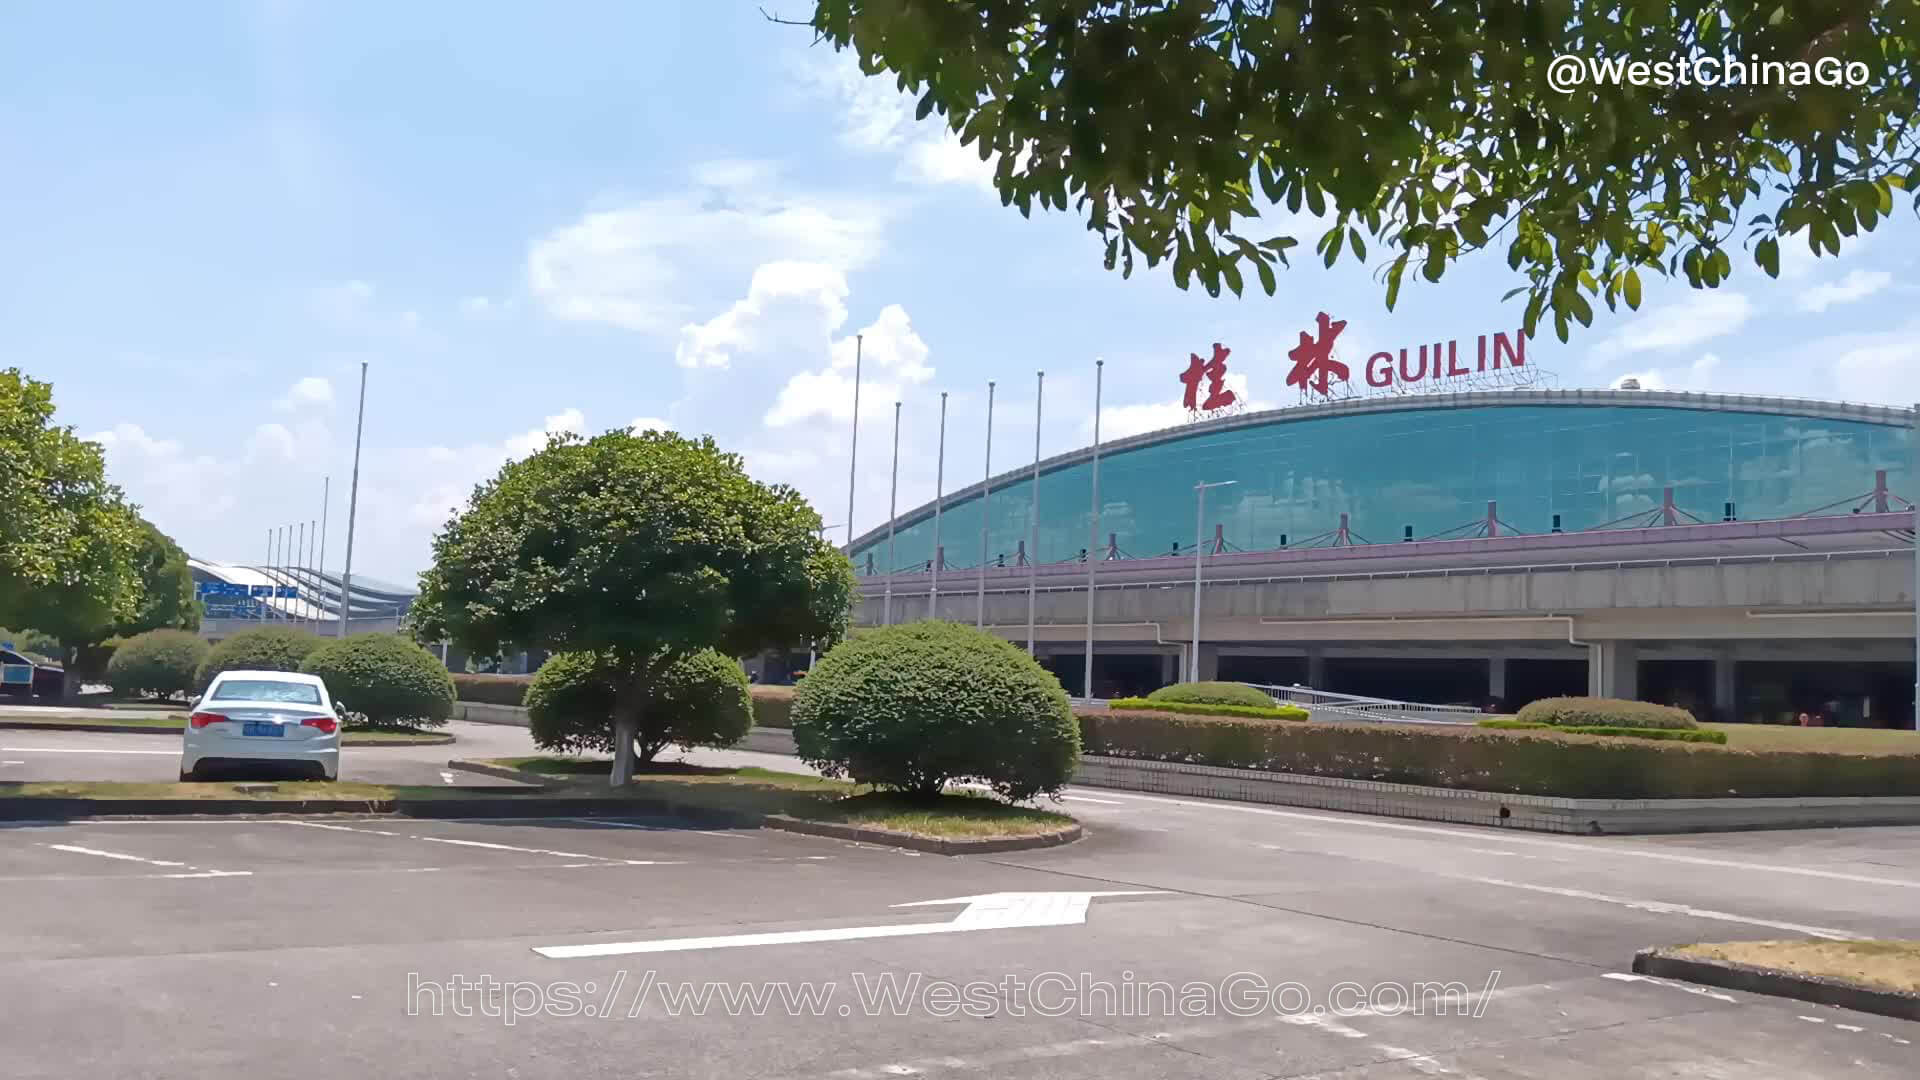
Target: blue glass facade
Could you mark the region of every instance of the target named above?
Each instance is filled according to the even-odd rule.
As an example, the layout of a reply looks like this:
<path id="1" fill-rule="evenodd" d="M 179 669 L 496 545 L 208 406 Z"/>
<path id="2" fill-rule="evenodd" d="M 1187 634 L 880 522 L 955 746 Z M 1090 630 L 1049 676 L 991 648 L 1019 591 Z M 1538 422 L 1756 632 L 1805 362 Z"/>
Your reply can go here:
<path id="1" fill-rule="evenodd" d="M 1192 549 L 1196 482 L 1236 481 L 1207 493 L 1205 533 L 1220 525 L 1231 548 L 1255 551 L 1299 544 L 1336 529 L 1344 512 L 1358 541 L 1395 542 L 1410 525 L 1416 538 L 1435 537 L 1484 518 L 1488 501 L 1496 502 L 1501 520 L 1520 532 L 1548 532 L 1557 513 L 1567 532 L 1590 528 L 1661 507 L 1663 489 L 1671 486 L 1679 510 L 1715 522 L 1730 501 L 1743 520 L 1789 517 L 1871 492 L 1877 470 L 1887 470 L 1890 490 L 1912 497 L 1910 431 L 1904 426 L 1856 420 L 1685 407 L 1570 404 L 1413 408 L 1311 417 L 1286 417 L 1259 424 L 1185 434 L 1101 456 L 1101 534 L 1114 533 L 1123 555 L 1145 557 Z M 1075 560 L 1089 543 L 1090 465 L 1080 462 L 1041 473 L 1038 557 L 1042 563 Z M 1029 536 L 1032 482 L 1024 477 L 994 484 L 986 558 L 1014 565 L 1019 544 Z M 940 525 L 947 567 L 960 570 L 980 564 L 981 498 L 948 501 Z M 933 557 L 933 522 L 927 516 L 897 530 L 892 568 L 917 570 Z M 888 570 L 885 535 L 853 551 L 858 569 Z"/>

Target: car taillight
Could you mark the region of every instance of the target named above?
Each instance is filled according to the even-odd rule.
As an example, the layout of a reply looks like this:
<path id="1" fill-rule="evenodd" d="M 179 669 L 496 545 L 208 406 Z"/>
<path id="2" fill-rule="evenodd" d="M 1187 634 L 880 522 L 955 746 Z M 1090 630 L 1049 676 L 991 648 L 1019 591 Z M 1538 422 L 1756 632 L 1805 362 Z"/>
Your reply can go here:
<path id="1" fill-rule="evenodd" d="M 315 728 L 323 734 L 332 734 L 336 731 L 338 724 L 337 720 L 331 717 L 318 716 L 302 719 L 302 726 Z"/>
<path id="2" fill-rule="evenodd" d="M 197 729 L 203 728 L 213 723 L 225 722 L 230 719 L 226 716 L 218 713 L 197 711 L 191 714 L 189 720 L 190 726 Z"/>

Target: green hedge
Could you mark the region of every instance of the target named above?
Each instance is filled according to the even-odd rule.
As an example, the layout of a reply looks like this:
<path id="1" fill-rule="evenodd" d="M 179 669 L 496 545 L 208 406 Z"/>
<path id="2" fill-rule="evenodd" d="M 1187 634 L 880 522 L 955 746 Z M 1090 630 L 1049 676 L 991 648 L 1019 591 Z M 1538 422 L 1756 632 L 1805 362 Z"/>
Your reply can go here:
<path id="1" fill-rule="evenodd" d="M 203 693 L 216 675 L 229 670 L 300 671 L 307 656 L 322 645 L 322 639 L 308 630 L 286 626 L 265 626 L 240 631 L 214 645 L 196 673 L 199 688 Z"/>
<path id="2" fill-rule="evenodd" d="M 462 701 L 519 707 L 525 704 L 525 697 L 533 675 L 469 674 L 454 674 L 453 679 L 458 700 Z"/>
<path id="3" fill-rule="evenodd" d="M 199 667 L 209 655 L 209 645 L 196 634 L 178 629 L 157 629 L 128 638 L 113 654 L 107 666 L 108 681 L 117 695 L 149 694 L 162 698 L 184 698 L 197 688 L 196 678 Z"/>
<path id="4" fill-rule="evenodd" d="M 1522 722 L 1559 727 L 1603 727 L 1681 730 L 1698 728 L 1697 722 L 1691 714 L 1678 708 L 1630 700 L 1584 697 L 1562 697 L 1537 700 L 1522 707 L 1515 718 Z"/>
<path id="5" fill-rule="evenodd" d="M 1107 704 L 1110 709 L 1129 711 L 1154 711 L 1198 715 L 1226 716 L 1293 721 L 1306 721 L 1311 715 L 1305 708 L 1288 704 L 1259 707 L 1224 704 L 1205 704 L 1166 700 L 1156 700 L 1150 697 L 1114 699 Z"/>
<path id="6" fill-rule="evenodd" d="M 751 691 L 754 726 L 790 729 L 793 725 L 791 712 L 795 688 L 790 686 L 753 685 Z"/>
<path id="7" fill-rule="evenodd" d="M 345 709 L 351 727 L 433 727 L 446 725 L 455 703 L 453 682 L 439 658 L 410 639 L 396 634 L 375 632 L 328 640 L 304 659 L 300 670 L 321 677 L 336 704 Z"/>
<path id="8" fill-rule="evenodd" d="M 1874 756 L 1803 751 L 1754 752 L 1698 743 L 1598 737 L 1543 730 L 1504 731 L 1475 727 L 1324 723 L 1297 724 L 1085 710 L 1078 712 L 1085 753 L 1092 754 L 1507 793 L 1586 798 L 1666 798 L 1920 795 L 1920 754 Z"/>
<path id="9" fill-rule="evenodd" d="M 1158 689 L 1149 694 L 1148 700 L 1159 704 L 1172 703 L 1226 705 L 1256 708 L 1271 708 L 1276 704 L 1275 699 L 1263 691 L 1240 683 L 1209 681 L 1176 684 Z"/>
<path id="10" fill-rule="evenodd" d="M 840 643 L 821 658 L 793 697 L 794 736 L 800 758 L 826 775 L 932 798 L 953 781 L 977 780 L 1011 802 L 1057 792 L 1071 777 L 1080 748 L 1070 702 L 1056 678 L 1011 642 L 970 626 L 931 619 L 869 630 Z"/>
<path id="11" fill-rule="evenodd" d="M 1512 730 L 1552 730 L 1575 734 L 1606 736 L 1621 736 L 1648 739 L 1723 744 L 1728 741 L 1725 732 L 1707 729 L 1677 729 L 1591 725 L 1573 726 L 1530 722 L 1519 720 L 1494 719 L 1479 721 L 1479 727 Z"/>

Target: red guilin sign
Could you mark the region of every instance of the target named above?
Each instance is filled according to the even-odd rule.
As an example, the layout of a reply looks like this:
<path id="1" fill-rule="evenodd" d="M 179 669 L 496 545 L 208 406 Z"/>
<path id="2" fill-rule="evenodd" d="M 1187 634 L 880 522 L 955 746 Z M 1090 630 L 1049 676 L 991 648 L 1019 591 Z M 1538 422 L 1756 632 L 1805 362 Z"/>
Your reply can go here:
<path id="1" fill-rule="evenodd" d="M 1183 404 L 1189 411 L 1209 411 L 1229 406 L 1236 401 L 1235 393 L 1222 387 L 1226 371 L 1226 360 L 1231 350 L 1218 343 L 1213 343 L 1211 360 L 1204 361 L 1195 354 L 1190 354 L 1190 365 L 1180 377 L 1185 389 Z M 1208 395 L 1202 403 L 1198 398 L 1199 384 L 1204 377 L 1208 382 Z"/>
<path id="2" fill-rule="evenodd" d="M 1331 351 L 1338 336 L 1347 324 L 1344 320 L 1332 322 L 1325 311 L 1317 314 L 1317 339 L 1302 331 L 1298 345 L 1287 354 L 1295 363 L 1286 380 L 1287 385 L 1297 386 L 1304 390 L 1311 388 L 1324 396 L 1330 393 L 1329 378 L 1336 378 L 1342 382 L 1348 381 L 1350 374 L 1348 367 L 1332 358 Z"/>
<path id="3" fill-rule="evenodd" d="M 1521 368 L 1526 365 L 1526 333 L 1517 330 L 1511 337 L 1507 333 L 1483 334 L 1477 338 L 1477 355 L 1463 359 L 1458 340 L 1400 349 L 1396 355 L 1385 350 L 1371 354 L 1364 370 L 1368 387 L 1381 388 L 1435 383 L 1444 380 Z M 1347 324 L 1322 312 L 1317 315 L 1315 336 L 1300 332 L 1298 345 L 1287 354 L 1294 364 L 1285 383 L 1322 396 L 1331 396 L 1334 382 L 1349 382 L 1350 368 L 1331 357 L 1334 342 Z"/>
<path id="4" fill-rule="evenodd" d="M 1397 358 L 1386 350 L 1372 354 L 1367 362 L 1366 375 L 1368 386 L 1377 388 L 1423 383 L 1500 371 L 1504 368 L 1520 368 L 1526 365 L 1525 349 L 1527 334 L 1517 330 L 1511 338 L 1505 333 L 1491 334 L 1491 352 L 1488 335 L 1478 335 L 1477 358 L 1462 362 L 1458 340 L 1418 346 L 1417 350 L 1399 349 Z"/>

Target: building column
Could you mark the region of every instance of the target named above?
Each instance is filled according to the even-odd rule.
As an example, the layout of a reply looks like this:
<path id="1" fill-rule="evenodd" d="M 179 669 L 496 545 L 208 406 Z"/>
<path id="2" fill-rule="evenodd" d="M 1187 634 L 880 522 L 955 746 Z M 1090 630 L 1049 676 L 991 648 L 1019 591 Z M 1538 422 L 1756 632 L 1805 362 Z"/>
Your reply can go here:
<path id="1" fill-rule="evenodd" d="M 1307 650 L 1307 675 L 1306 684 L 1309 689 L 1325 689 L 1326 681 L 1326 658 L 1323 651 L 1317 648 Z"/>
<path id="2" fill-rule="evenodd" d="M 1204 644 L 1199 647 L 1197 670 L 1198 681 L 1214 681 L 1218 678 L 1219 664 L 1219 647 Z"/>
<path id="3" fill-rule="evenodd" d="M 1630 641 L 1600 641 L 1589 644 L 1589 696 L 1634 700 L 1638 697 L 1636 645 Z"/>
<path id="4" fill-rule="evenodd" d="M 1171 653 L 1161 656 L 1161 684 L 1165 686 L 1177 683 L 1183 678 L 1184 673 L 1180 667 L 1181 656 L 1177 653 Z"/>
<path id="5" fill-rule="evenodd" d="M 1715 720 L 1722 722 L 1729 722 L 1737 719 L 1737 684 L 1736 679 L 1737 663 L 1729 651 L 1715 656 L 1713 663 L 1713 706 Z"/>
<path id="6" fill-rule="evenodd" d="M 1489 672 L 1488 697 L 1495 701 L 1504 702 L 1507 697 L 1507 657 L 1494 657 L 1489 660 Z"/>

